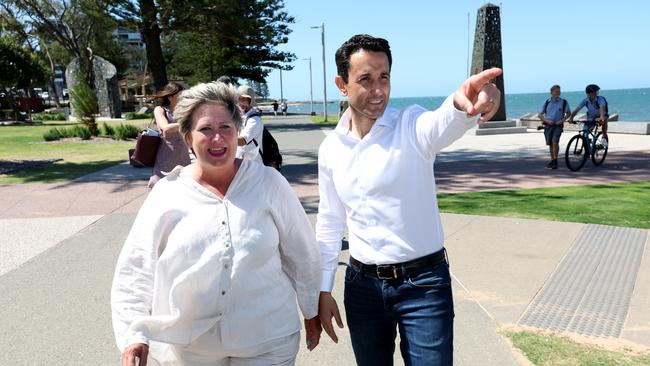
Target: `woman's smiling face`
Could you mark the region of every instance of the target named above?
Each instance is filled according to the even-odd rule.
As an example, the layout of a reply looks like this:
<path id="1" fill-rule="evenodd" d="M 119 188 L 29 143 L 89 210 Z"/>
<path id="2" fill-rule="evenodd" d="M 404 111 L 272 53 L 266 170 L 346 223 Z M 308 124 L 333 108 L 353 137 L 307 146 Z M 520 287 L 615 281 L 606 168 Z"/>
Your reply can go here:
<path id="1" fill-rule="evenodd" d="M 197 163 L 204 168 L 209 168 L 213 167 L 222 168 L 231 168 L 234 163 L 237 147 L 237 141 L 238 131 L 230 113 L 223 105 L 207 103 L 198 107 L 194 112 L 192 118 L 193 120 L 192 129 L 188 137 L 187 143 L 192 149 L 197 159 Z"/>

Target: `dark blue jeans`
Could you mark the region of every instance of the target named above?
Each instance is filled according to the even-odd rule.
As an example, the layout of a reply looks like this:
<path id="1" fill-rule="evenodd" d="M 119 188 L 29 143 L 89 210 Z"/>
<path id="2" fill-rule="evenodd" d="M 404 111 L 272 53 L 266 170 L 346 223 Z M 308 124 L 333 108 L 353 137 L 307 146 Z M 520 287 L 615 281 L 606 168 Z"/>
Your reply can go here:
<path id="1" fill-rule="evenodd" d="M 421 365 L 432 366 L 453 364 L 453 323 L 454 313 L 449 266 L 445 262 L 405 280 L 381 280 L 373 276 L 365 274 L 353 266 L 348 264 L 345 279 L 344 302 L 347 321 L 357 364 L 361 366 L 370 366 L 393 365 L 393 355 L 395 347 L 396 328 L 399 329 L 401 339 L 400 348 L 405 365 Z"/>

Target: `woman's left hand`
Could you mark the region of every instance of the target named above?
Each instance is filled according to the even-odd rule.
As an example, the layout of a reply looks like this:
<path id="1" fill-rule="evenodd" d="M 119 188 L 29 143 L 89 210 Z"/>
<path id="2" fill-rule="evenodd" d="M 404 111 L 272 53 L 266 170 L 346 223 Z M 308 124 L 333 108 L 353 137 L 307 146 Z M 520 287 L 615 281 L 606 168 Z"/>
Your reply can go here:
<path id="1" fill-rule="evenodd" d="M 320 337 L 322 330 L 321 322 L 318 316 L 310 319 L 305 319 L 304 323 L 306 334 L 306 341 L 307 347 L 311 352 L 319 343 Z"/>

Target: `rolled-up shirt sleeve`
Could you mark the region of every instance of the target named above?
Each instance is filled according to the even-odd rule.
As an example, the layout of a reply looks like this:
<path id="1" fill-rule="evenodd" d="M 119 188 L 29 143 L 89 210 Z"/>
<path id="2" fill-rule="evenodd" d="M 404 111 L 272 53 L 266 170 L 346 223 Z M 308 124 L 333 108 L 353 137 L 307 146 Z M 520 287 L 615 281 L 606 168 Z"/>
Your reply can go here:
<path id="1" fill-rule="evenodd" d="M 453 95 L 449 95 L 438 110 L 432 111 L 426 111 L 420 107 L 411 107 L 406 110 L 406 118 L 415 120 L 414 125 L 417 144 L 424 156 L 430 158 L 438 152 L 451 144 L 463 135 L 469 129 L 477 123 L 479 116 L 468 117 L 466 112 L 456 109 L 453 102 Z"/>
<path id="2" fill-rule="evenodd" d="M 326 292 L 332 291 L 335 276 L 341 249 L 342 240 L 346 223 L 346 213 L 345 208 L 336 191 L 332 177 L 332 171 L 328 166 L 326 160 L 325 143 L 320 147 L 318 162 L 318 169 L 319 191 L 320 199 L 316 225 L 316 237 L 320 248 L 321 256 L 322 276 L 321 291 Z"/>
<path id="3" fill-rule="evenodd" d="M 319 289 L 321 278 L 319 249 L 309 220 L 302 206 L 295 193 L 289 184 L 276 170 L 268 168 L 272 175 L 268 181 L 272 180 L 274 194 L 272 194 L 274 214 L 274 218 L 279 234 L 279 244 L 283 270 L 288 277 L 296 293 L 299 307 L 304 317 L 310 319 L 318 315 L 318 307 Z"/>

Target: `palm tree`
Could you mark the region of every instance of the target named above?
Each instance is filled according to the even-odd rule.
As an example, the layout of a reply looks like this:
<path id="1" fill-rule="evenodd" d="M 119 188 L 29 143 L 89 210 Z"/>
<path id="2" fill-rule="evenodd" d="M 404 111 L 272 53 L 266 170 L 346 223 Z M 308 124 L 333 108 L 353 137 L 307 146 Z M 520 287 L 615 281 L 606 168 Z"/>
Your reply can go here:
<path id="1" fill-rule="evenodd" d="M 72 88 L 70 92 L 70 99 L 74 108 L 75 114 L 90 131 L 93 136 L 98 136 L 98 130 L 95 118 L 95 115 L 98 111 L 98 104 L 97 97 L 94 92 L 89 86 L 82 82 Z"/>

